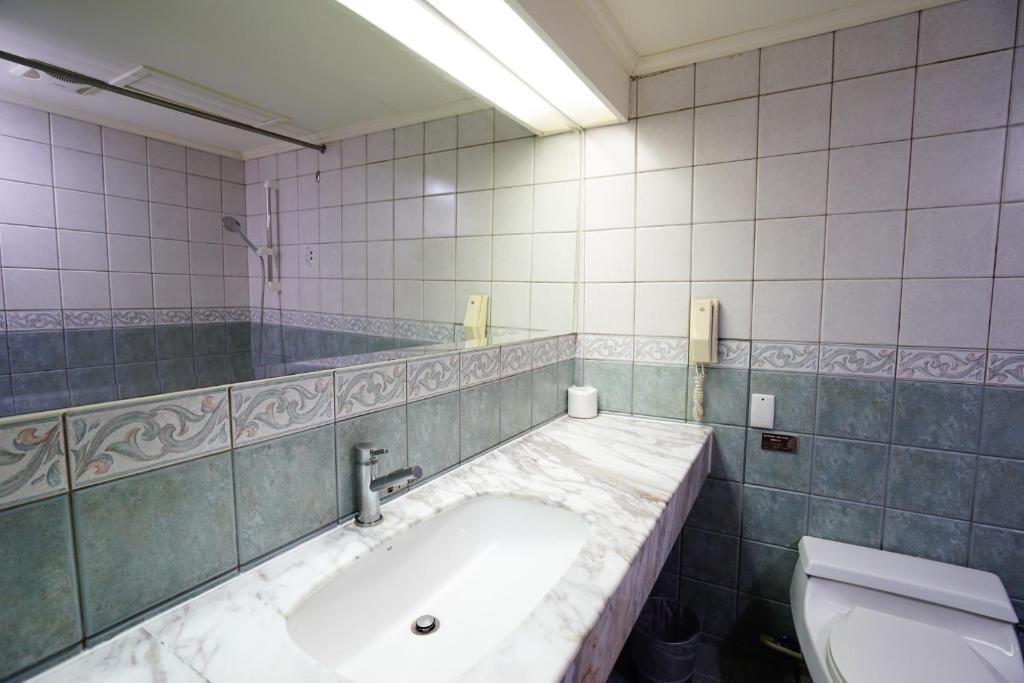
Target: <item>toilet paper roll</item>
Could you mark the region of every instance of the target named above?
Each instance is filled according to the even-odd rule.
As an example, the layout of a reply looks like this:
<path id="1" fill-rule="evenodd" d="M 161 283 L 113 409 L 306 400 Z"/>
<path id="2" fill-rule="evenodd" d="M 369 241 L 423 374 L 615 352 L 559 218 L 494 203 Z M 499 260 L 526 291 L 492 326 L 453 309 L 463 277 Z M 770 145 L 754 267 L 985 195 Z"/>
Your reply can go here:
<path id="1" fill-rule="evenodd" d="M 570 417 L 579 418 L 591 418 L 596 417 L 598 410 L 598 394 L 597 389 L 591 386 L 570 386 L 568 389 L 568 413 Z"/>

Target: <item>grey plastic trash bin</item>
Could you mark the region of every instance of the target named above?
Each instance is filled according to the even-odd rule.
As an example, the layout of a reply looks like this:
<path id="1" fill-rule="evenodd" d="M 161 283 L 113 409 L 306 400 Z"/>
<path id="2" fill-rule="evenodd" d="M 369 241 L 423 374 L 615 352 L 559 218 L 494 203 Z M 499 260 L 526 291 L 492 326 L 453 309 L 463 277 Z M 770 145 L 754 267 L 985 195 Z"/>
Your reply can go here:
<path id="1" fill-rule="evenodd" d="M 664 598 L 649 598 L 640 613 L 630 638 L 630 651 L 637 676 L 637 683 L 685 683 L 691 680 L 695 670 L 698 642 L 701 629 L 698 617 L 690 610 L 682 606 L 676 601 Z"/>

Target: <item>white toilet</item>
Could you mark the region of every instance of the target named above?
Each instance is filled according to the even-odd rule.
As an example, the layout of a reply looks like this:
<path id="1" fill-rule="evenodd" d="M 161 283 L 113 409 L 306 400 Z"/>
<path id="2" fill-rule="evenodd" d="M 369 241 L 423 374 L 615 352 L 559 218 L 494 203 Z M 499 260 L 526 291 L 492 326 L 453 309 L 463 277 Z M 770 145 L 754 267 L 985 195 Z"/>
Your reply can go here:
<path id="1" fill-rule="evenodd" d="M 1000 579 L 992 573 L 806 536 L 799 543 L 800 557 L 791 580 L 790 595 L 795 625 L 803 654 L 814 683 L 1024 683 L 1024 665 L 1015 629 L 1017 618 Z"/>

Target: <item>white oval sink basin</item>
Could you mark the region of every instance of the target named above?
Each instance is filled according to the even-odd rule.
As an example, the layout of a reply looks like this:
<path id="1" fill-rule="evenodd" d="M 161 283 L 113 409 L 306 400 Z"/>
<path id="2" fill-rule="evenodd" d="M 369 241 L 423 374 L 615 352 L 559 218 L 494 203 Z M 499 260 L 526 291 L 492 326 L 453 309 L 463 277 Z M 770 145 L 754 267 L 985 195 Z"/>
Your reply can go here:
<path id="1" fill-rule="evenodd" d="M 564 509 L 515 498 L 487 496 L 443 512 L 398 535 L 342 571 L 304 599 L 287 617 L 289 635 L 307 654 L 344 677 L 358 683 L 386 682 L 391 683 L 447 681 L 463 673 L 508 635 L 548 593 L 576 557 L 587 536 L 589 525 L 581 516 Z M 413 622 L 426 613 L 435 617 L 440 626 L 425 636 L 413 632 Z"/>

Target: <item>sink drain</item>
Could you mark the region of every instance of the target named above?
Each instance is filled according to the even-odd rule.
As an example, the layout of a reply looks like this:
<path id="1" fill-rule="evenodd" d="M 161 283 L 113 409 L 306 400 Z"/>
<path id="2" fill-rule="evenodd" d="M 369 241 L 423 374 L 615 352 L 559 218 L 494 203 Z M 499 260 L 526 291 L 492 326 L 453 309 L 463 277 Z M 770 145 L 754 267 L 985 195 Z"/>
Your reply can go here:
<path id="1" fill-rule="evenodd" d="M 417 635 L 427 635 L 433 633 L 439 628 L 440 624 L 438 619 L 432 615 L 426 614 L 417 618 L 412 625 L 412 632 Z"/>

